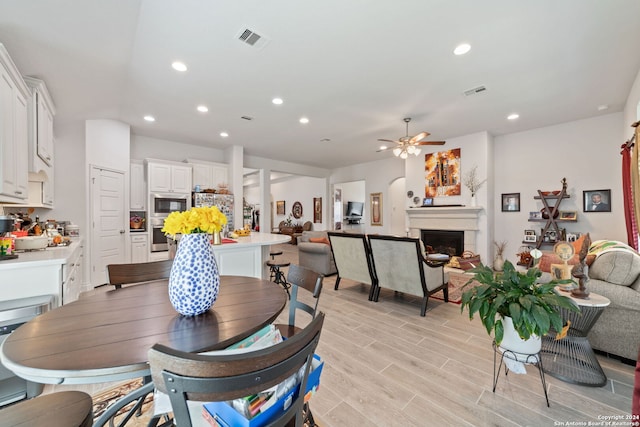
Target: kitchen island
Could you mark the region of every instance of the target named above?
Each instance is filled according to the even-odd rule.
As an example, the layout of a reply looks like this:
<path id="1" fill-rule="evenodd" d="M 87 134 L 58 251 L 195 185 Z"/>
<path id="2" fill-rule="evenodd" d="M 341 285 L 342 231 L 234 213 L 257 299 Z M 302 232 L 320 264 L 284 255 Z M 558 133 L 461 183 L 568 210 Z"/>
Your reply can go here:
<path id="1" fill-rule="evenodd" d="M 17 253 L 19 258 L 0 261 L 0 301 L 50 294 L 55 296 L 54 306 L 64 305 L 77 299 L 81 290 L 82 284 L 83 242 L 82 238 L 74 238 L 69 246 L 52 247 L 41 250 Z"/>
<path id="2" fill-rule="evenodd" d="M 222 245 L 213 245 L 213 249 L 219 270 L 221 275 L 228 275 L 245 276 L 266 279 L 270 278 L 266 262 L 269 258 L 270 246 L 283 243 L 288 243 L 291 237 L 287 235 L 256 232 L 252 232 L 249 236 L 234 238 L 236 239 L 223 239 Z M 156 252 L 152 254 L 151 260 L 167 259 L 169 255 L 168 252 Z"/>

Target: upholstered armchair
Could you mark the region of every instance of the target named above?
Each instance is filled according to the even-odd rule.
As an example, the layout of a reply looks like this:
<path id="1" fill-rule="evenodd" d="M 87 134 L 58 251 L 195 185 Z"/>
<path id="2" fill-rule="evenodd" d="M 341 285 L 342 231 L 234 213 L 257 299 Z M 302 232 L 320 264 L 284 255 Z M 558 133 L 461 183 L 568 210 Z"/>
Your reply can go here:
<path id="1" fill-rule="evenodd" d="M 364 234 L 332 232 L 328 232 L 328 237 L 330 241 L 331 247 L 337 270 L 337 277 L 334 290 L 338 290 L 341 279 L 344 278 L 365 284 L 370 285 L 369 300 L 372 300 L 376 289 L 377 281 L 371 260 L 371 253 L 367 239 Z"/>
<path id="2" fill-rule="evenodd" d="M 429 296 L 438 291 L 442 290 L 446 301 L 448 301 L 448 285 L 446 280 L 442 263 L 432 263 L 427 261 L 422 253 L 419 239 L 404 237 L 399 237 L 379 235 L 368 235 L 374 269 L 378 282 L 373 301 L 378 301 L 380 289 L 384 288 L 422 298 L 420 315 L 425 316 L 427 304 Z"/>

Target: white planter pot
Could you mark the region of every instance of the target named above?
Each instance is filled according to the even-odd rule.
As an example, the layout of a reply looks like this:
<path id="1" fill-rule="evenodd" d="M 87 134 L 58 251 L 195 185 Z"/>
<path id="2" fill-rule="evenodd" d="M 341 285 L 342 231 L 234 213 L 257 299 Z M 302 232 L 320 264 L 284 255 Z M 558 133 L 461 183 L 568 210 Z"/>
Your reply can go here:
<path id="1" fill-rule="evenodd" d="M 527 340 L 523 340 L 514 329 L 512 319 L 509 317 L 504 317 L 502 321 L 504 328 L 504 334 L 503 339 L 499 347 L 504 350 L 509 350 L 515 353 L 526 355 L 536 354 L 540 352 L 541 348 L 541 338 L 537 336 L 532 336 Z"/>

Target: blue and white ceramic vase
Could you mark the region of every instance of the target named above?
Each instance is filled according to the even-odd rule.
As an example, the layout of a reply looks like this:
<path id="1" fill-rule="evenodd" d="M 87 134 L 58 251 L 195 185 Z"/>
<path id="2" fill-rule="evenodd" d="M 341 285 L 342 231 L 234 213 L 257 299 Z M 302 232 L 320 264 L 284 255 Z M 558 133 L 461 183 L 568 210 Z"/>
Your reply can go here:
<path id="1" fill-rule="evenodd" d="M 204 313 L 215 303 L 219 291 L 220 277 L 209 235 L 204 233 L 195 233 L 182 235 L 179 243 L 170 274 L 169 285 L 169 297 L 173 306 L 181 315 L 194 316 Z"/>

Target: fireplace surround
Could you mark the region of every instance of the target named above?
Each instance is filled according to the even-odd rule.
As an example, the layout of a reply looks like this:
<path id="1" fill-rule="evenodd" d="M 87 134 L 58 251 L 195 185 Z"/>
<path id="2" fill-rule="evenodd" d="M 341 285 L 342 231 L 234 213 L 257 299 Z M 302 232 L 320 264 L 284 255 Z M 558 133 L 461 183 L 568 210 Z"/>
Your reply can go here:
<path id="1" fill-rule="evenodd" d="M 478 253 L 478 246 L 477 237 L 479 229 L 479 217 L 484 208 L 480 207 L 460 206 L 443 207 L 433 206 L 435 207 L 417 208 L 410 208 L 406 210 L 409 221 L 409 235 L 413 237 L 421 238 L 421 230 L 439 230 L 460 231 L 464 232 L 463 250 Z"/>

